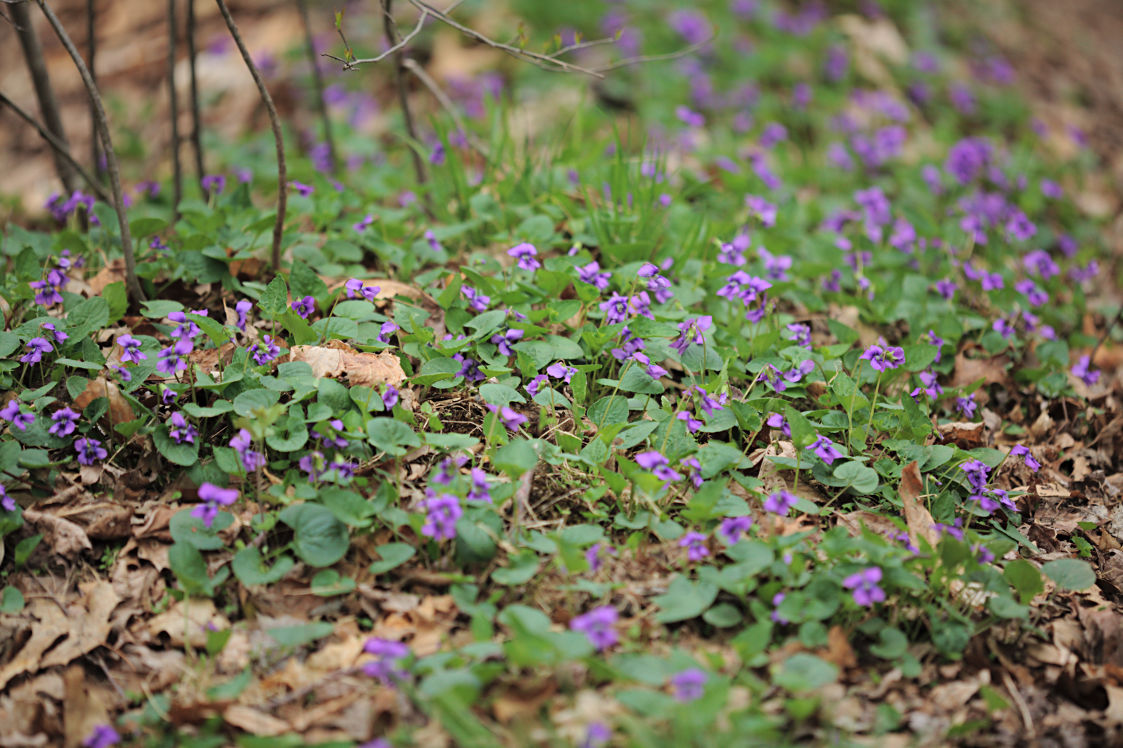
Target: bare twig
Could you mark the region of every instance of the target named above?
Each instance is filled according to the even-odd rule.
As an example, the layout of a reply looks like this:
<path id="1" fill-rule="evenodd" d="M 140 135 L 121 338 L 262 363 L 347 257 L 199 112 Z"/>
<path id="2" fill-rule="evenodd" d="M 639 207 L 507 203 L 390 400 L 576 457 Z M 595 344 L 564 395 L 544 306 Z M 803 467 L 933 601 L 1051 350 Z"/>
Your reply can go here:
<path id="1" fill-rule="evenodd" d="M 453 120 L 455 128 L 465 136 L 469 145 L 482 157 L 490 161 L 490 155 L 486 147 L 472 134 L 468 131 L 455 104 L 446 93 L 436 82 L 415 60 L 408 58 L 403 62 L 404 67 L 416 76 L 429 90 Z"/>
<path id="2" fill-rule="evenodd" d="M 712 36 L 707 39 L 688 46 L 674 52 L 656 55 L 650 55 L 631 57 L 602 67 L 596 68 L 596 72 L 603 73 L 635 65 L 679 59 L 703 48 L 710 44 L 716 37 Z"/>
<path id="3" fill-rule="evenodd" d="M 73 192 L 77 186 L 75 176 L 74 159 L 69 157 L 69 148 L 64 128 L 61 123 L 60 110 L 52 88 L 43 56 L 41 45 L 32 25 L 29 7 L 26 3 L 18 3 L 10 6 L 13 22 L 35 90 L 45 129 L 39 132 L 49 132 L 56 141 L 52 143 L 56 172 L 67 192 Z M 57 145 L 62 145 L 61 152 Z"/>
<path id="4" fill-rule="evenodd" d="M 397 27 L 392 14 L 392 0 L 381 0 L 385 38 L 392 48 L 399 47 L 395 53 L 397 91 L 407 133 L 411 141 L 409 145 L 415 173 L 419 186 L 425 187 L 428 179 L 423 159 L 417 149 L 418 137 L 409 104 L 405 78 L 404 53 L 398 37 Z M 423 190 L 423 203 L 427 214 L 432 215 L 428 190 Z"/>
<path id="5" fill-rule="evenodd" d="M 420 11 L 426 11 L 440 20 L 447 25 L 459 31 L 463 34 L 484 44 L 525 60 L 545 70 L 582 73 L 597 78 L 603 78 L 602 74 L 594 70 L 559 59 L 554 55 L 535 52 L 494 40 L 473 29 L 454 20 L 444 12 L 434 8 L 421 0 L 407 0 Z"/>
<path id="6" fill-rule="evenodd" d="M 172 210 L 174 223 L 179 217 L 179 207 L 182 197 L 183 186 L 182 169 L 180 158 L 180 139 L 178 117 L 178 99 L 175 78 L 177 23 L 176 14 L 176 0 L 167 0 L 168 30 L 168 46 L 167 73 L 168 79 L 171 128 L 171 153 L 173 168 L 173 197 Z"/>
<path id="7" fill-rule="evenodd" d="M 215 0 L 229 30 L 254 81 L 268 113 L 274 138 L 278 169 L 278 191 L 277 214 L 273 232 L 272 255 L 272 265 L 275 272 L 280 269 L 281 257 L 281 245 L 287 200 L 287 184 L 283 137 L 280 121 L 275 106 L 267 88 L 241 36 L 224 0 Z"/>
<path id="8" fill-rule="evenodd" d="M 296 4 L 300 13 L 304 30 L 306 50 L 313 78 L 313 86 L 316 97 L 318 111 L 322 123 L 325 142 L 328 149 L 332 173 L 338 173 L 339 163 L 327 107 L 324 96 L 323 76 L 319 68 L 306 0 L 296 0 Z"/>
<path id="9" fill-rule="evenodd" d="M 195 0 L 187 0 L 186 38 L 188 50 L 190 77 L 190 92 L 192 123 L 190 138 L 192 144 L 197 181 L 205 199 L 209 192 L 203 187 L 202 180 L 205 175 L 203 150 L 201 144 L 201 121 L 196 63 L 197 54 L 195 43 Z"/>
<path id="10" fill-rule="evenodd" d="M 86 17 L 87 49 L 88 53 L 87 62 L 91 78 L 96 86 L 97 81 L 95 56 L 97 47 L 96 40 L 96 15 L 95 0 L 86 0 Z M 99 131 L 95 107 L 91 100 L 89 108 L 91 148 L 91 159 L 93 172 L 99 176 L 103 175 L 101 142 L 99 136 Z"/>
<path id="11" fill-rule="evenodd" d="M 112 142 L 108 119 L 99 93 L 88 68 L 60 21 L 45 0 L 36 0 L 42 11 L 77 68 L 90 98 L 95 106 L 95 112 L 102 139 L 105 147 L 105 155 L 113 198 L 114 207 L 118 218 L 121 242 L 126 268 L 126 284 L 129 294 L 135 302 L 143 301 L 146 297 L 136 273 L 136 263 L 129 226 L 124 206 L 118 164 Z"/>
<path id="12" fill-rule="evenodd" d="M 17 105 L 0 91 L 0 103 L 7 106 L 18 116 L 34 128 L 45 141 L 50 145 L 56 158 L 61 158 L 88 183 L 90 188 L 98 198 L 106 202 L 110 202 L 110 197 L 103 186 L 70 154 L 67 144 L 61 141 L 28 113 Z"/>

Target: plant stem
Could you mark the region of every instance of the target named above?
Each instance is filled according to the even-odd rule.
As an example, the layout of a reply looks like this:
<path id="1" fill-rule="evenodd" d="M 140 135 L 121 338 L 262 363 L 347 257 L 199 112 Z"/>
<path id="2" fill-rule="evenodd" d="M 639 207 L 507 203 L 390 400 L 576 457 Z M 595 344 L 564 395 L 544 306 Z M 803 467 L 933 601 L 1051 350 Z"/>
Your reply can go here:
<path id="1" fill-rule="evenodd" d="M 877 397 L 878 397 L 882 372 L 879 372 L 875 386 L 875 390 L 870 405 L 870 413 L 866 428 L 866 432 L 865 437 L 868 438 L 868 437 L 872 423 Z"/>
<path id="2" fill-rule="evenodd" d="M 250 73 L 253 78 L 270 120 L 275 146 L 278 168 L 278 187 L 277 214 L 273 232 L 272 253 L 272 267 L 275 273 L 279 271 L 281 262 L 281 245 L 287 200 L 287 174 L 282 129 L 275 105 L 263 80 L 243 40 L 224 0 L 215 1 Z"/>
<path id="3" fill-rule="evenodd" d="M 96 49 L 96 15 L 95 0 L 86 0 L 86 22 L 88 57 L 88 66 L 91 77 L 96 86 L 96 65 L 95 61 Z M 102 160 L 96 111 L 92 100 L 89 107 L 90 121 L 91 153 L 92 168 L 95 174 L 100 174 L 104 171 L 101 165 Z"/>
<path id="4" fill-rule="evenodd" d="M 126 286 L 134 302 L 144 301 L 146 297 L 136 274 L 136 265 L 132 240 L 123 201 L 118 164 L 112 142 L 108 121 L 101 98 L 90 72 L 58 18 L 44 0 L 37 0 L 40 8 L 73 61 L 85 85 L 88 94 L 95 107 L 98 123 L 105 148 L 105 154 L 115 209 L 120 226 L 120 236 L 126 267 Z"/>

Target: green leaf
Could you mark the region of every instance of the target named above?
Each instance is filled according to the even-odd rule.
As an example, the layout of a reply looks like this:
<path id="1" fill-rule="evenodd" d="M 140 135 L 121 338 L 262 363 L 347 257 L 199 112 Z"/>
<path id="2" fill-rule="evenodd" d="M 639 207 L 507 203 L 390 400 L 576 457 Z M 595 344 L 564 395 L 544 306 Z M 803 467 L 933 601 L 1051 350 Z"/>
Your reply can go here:
<path id="1" fill-rule="evenodd" d="M 253 546 L 246 546 L 237 552 L 232 559 L 231 564 L 235 577 L 244 585 L 248 586 L 272 584 L 278 581 L 294 567 L 295 563 L 292 558 L 286 555 L 280 557 L 271 568 L 266 565 L 259 549 Z"/>
<path id="2" fill-rule="evenodd" d="M 814 428 L 808 419 L 798 410 L 789 405 L 785 406 L 784 416 L 787 420 L 792 434 L 792 441 L 797 449 L 803 448 L 808 446 L 816 440 L 816 433 Z"/>
<path id="3" fill-rule="evenodd" d="M 206 690 L 207 698 L 213 702 L 219 702 L 232 701 L 238 697 L 252 681 L 252 668 L 248 666 L 240 673 L 233 678 L 218 685 L 210 687 Z"/>
<path id="4" fill-rule="evenodd" d="M 331 635 L 336 628 L 331 622 L 316 622 L 301 625 L 277 627 L 265 629 L 266 633 L 284 647 L 294 648 L 302 646 Z"/>
<path id="5" fill-rule="evenodd" d="M 293 263 L 290 273 L 289 280 L 291 292 L 294 299 L 299 299 L 310 295 L 319 302 L 327 298 L 328 291 L 327 284 L 310 268 L 302 262 L 297 261 Z"/>
<path id="6" fill-rule="evenodd" d="M 875 470 L 856 461 L 852 461 L 841 464 L 834 469 L 833 476 L 837 479 L 860 495 L 867 495 L 872 493 L 878 488 L 879 478 Z"/>
<path id="7" fill-rule="evenodd" d="M 1096 575 L 1090 565 L 1086 562 L 1075 559 L 1056 559 L 1045 563 L 1042 567 L 1042 572 L 1056 583 L 1059 588 L 1067 590 L 1077 591 L 1087 589 L 1094 585 L 1096 581 Z"/>
<path id="8" fill-rule="evenodd" d="M 192 517 L 192 509 L 187 508 L 176 512 L 169 521 L 169 531 L 174 542 L 189 545 L 200 550 L 219 550 L 225 548 L 227 544 L 216 534 L 233 524 L 233 516 L 228 512 L 221 511 L 216 515 L 210 528 L 205 527 L 201 518 Z"/>
<path id="9" fill-rule="evenodd" d="M 379 417 L 368 420 L 367 427 L 368 439 L 371 445 L 383 452 L 396 456 L 404 455 L 409 447 L 415 447 L 420 446 L 421 442 L 417 434 L 406 424 L 393 418 L 385 417 Z"/>
<path id="10" fill-rule="evenodd" d="M 381 574 L 396 568 L 407 561 L 415 555 L 416 551 L 412 545 L 395 542 L 379 546 L 375 548 L 381 558 L 370 565 L 369 570 L 372 574 Z"/>
<path id="11" fill-rule="evenodd" d="M 108 307 L 108 323 L 112 323 L 118 320 L 124 315 L 128 308 L 127 290 L 123 281 L 119 281 L 106 285 L 102 292 L 102 297 L 106 300 Z"/>
<path id="12" fill-rule="evenodd" d="M 1044 591 L 1044 585 L 1041 573 L 1031 562 L 1021 558 L 1008 562 L 1003 572 L 1003 577 L 1007 580 L 1017 593 L 1022 604 L 1027 604 L 1038 594 Z"/>
<path id="13" fill-rule="evenodd" d="M 272 390 L 262 388 L 249 390 L 239 393 L 233 401 L 233 408 L 236 414 L 245 417 L 253 416 L 255 410 L 264 410 L 278 403 L 280 399 L 280 393 Z"/>
<path id="14" fill-rule="evenodd" d="M 352 592 L 357 586 L 355 580 L 341 575 L 333 569 L 325 569 L 316 574 L 310 585 L 310 591 L 317 596 L 328 597 Z"/>
<path id="15" fill-rule="evenodd" d="M 314 567 L 327 567 L 339 561 L 347 552 L 349 545 L 349 538 L 346 526 L 336 518 L 330 510 L 322 505 L 304 503 L 289 506 L 280 513 L 279 519 L 294 530 L 293 550 L 301 560 Z"/>
<path id="16" fill-rule="evenodd" d="M 199 549 L 187 543 L 175 542 L 168 550 L 169 565 L 185 592 L 190 596 L 198 596 L 213 597 L 215 590 L 229 577 L 229 568 L 223 567 L 212 578 L 208 576 L 206 563 Z"/>
<path id="17" fill-rule="evenodd" d="M 654 619 L 660 623 L 668 623 L 686 620 L 699 616 L 709 608 L 716 598 L 719 589 L 714 585 L 706 582 L 693 582 L 679 574 L 670 583 L 667 592 L 654 598 L 654 602 L 660 609 Z"/>
<path id="18" fill-rule="evenodd" d="M 480 386 L 479 391 L 482 398 L 487 403 L 499 406 L 506 406 L 513 402 L 520 403 L 526 403 L 526 398 L 513 388 L 505 385 L 494 383 L 487 383 Z"/>
<path id="19" fill-rule="evenodd" d="M 508 566 L 499 568 L 492 572 L 492 579 L 497 583 L 509 586 L 521 585 L 526 583 L 538 572 L 539 562 L 537 553 L 528 550 L 510 558 Z"/>
<path id="20" fill-rule="evenodd" d="M 493 455 L 492 461 L 495 466 L 512 478 L 517 478 L 533 468 L 539 459 L 532 443 L 525 439 L 516 439 L 496 450 Z"/>
<path id="21" fill-rule="evenodd" d="M 139 240 L 157 233 L 163 230 L 167 225 L 166 219 L 155 217 L 140 217 L 129 222 L 129 229 L 134 239 Z"/>
<path id="22" fill-rule="evenodd" d="M 643 367 L 632 365 L 620 380 L 620 390 L 627 392 L 650 394 L 661 394 L 665 389 L 659 380 L 652 378 Z"/>
<path id="23" fill-rule="evenodd" d="M 24 598 L 20 590 L 11 586 L 6 586 L 0 594 L 0 613 L 9 614 L 19 613 L 24 608 L 25 602 Z"/>
<path id="24" fill-rule="evenodd" d="M 67 329 L 72 339 L 76 340 L 88 336 L 104 327 L 109 322 L 109 303 L 99 295 L 80 302 L 67 312 Z"/>
<path id="25" fill-rule="evenodd" d="M 870 651 L 881 658 L 890 660 L 899 658 L 907 651 L 908 639 L 906 635 L 897 628 L 885 627 L 879 633 L 880 642 L 870 646 Z"/>
<path id="26" fill-rule="evenodd" d="M 588 418 L 599 427 L 627 423 L 629 409 L 625 397 L 618 395 L 603 397 L 594 403 L 588 410 Z"/>
<path id="27" fill-rule="evenodd" d="M 258 306 L 264 318 L 270 320 L 277 320 L 288 308 L 288 294 L 284 276 L 276 275 L 266 288 L 259 299 Z"/>
<path id="28" fill-rule="evenodd" d="M 813 690 L 834 682 L 838 676 L 838 667 L 816 656 L 806 653 L 796 653 L 786 659 L 773 674 L 773 681 L 778 685 L 792 692 L 799 693 Z"/>

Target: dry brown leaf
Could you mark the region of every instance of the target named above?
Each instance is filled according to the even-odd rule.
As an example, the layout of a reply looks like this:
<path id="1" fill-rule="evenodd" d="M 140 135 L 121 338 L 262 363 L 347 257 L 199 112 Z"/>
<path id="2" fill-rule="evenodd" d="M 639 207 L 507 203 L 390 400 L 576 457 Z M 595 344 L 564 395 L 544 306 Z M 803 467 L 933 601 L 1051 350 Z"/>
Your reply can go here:
<path id="1" fill-rule="evenodd" d="M 65 709 L 63 713 L 66 746 L 81 746 L 98 724 L 111 724 L 109 716 L 109 707 L 112 703 L 112 698 L 105 689 L 88 678 L 84 667 L 75 663 L 66 669 L 64 677 L 65 689 Z"/>
<path id="2" fill-rule="evenodd" d="M 92 545 L 85 531 L 79 526 L 70 520 L 50 514 L 31 509 L 25 509 L 23 515 L 25 520 L 34 525 L 41 531 L 48 546 L 56 553 L 67 558 L 74 558 L 84 550 L 92 550 Z"/>
<path id="3" fill-rule="evenodd" d="M 1002 355 L 985 358 L 969 358 L 965 349 L 957 354 L 951 383 L 951 387 L 965 387 L 981 379 L 987 384 L 1006 384 L 1009 380 L 1007 369 L 1010 362 L 1008 358 Z"/>
<path id="4" fill-rule="evenodd" d="M 58 516 L 83 526 L 86 536 L 100 540 L 116 539 L 129 536 L 131 532 L 130 522 L 133 514 L 131 508 L 110 502 L 103 501 L 62 508 L 58 512 Z"/>
<path id="5" fill-rule="evenodd" d="M 271 737 L 280 735 L 292 729 L 289 723 L 253 708 L 240 705 L 230 705 L 223 711 L 223 718 L 227 724 L 241 729 L 253 735 Z"/>
<path id="6" fill-rule="evenodd" d="M 108 414 L 111 424 L 115 425 L 135 420 L 136 416 L 131 406 L 121 394 L 116 383 L 106 380 L 104 376 L 99 376 L 95 379 L 90 381 L 85 390 L 74 399 L 74 408 L 80 412 L 97 398 L 106 398 L 108 402 Z"/>
<path id="7" fill-rule="evenodd" d="M 217 380 L 221 382 L 221 375 L 224 368 L 229 365 L 238 346 L 232 342 L 228 342 L 217 348 L 196 349 L 186 356 L 190 362 L 198 364 L 203 371 Z"/>
<path id="8" fill-rule="evenodd" d="M 182 647 L 186 641 L 196 648 L 201 648 L 206 645 L 208 624 L 224 630 L 229 627 L 229 622 L 222 614 L 217 612 L 213 601 L 206 599 L 187 599 L 176 603 L 167 610 L 148 621 L 148 630 L 153 635 L 164 634 L 168 635 L 173 646 Z"/>
<path id="9" fill-rule="evenodd" d="M 864 510 L 858 510 L 843 514 L 836 515 L 838 523 L 846 527 L 853 536 L 857 536 L 861 534 L 863 526 L 872 531 L 887 536 L 900 532 L 898 528 L 886 515 Z"/>
<path id="10" fill-rule="evenodd" d="M 64 604 L 52 598 L 34 598 L 20 616 L 12 616 L 8 619 L 30 624 L 31 636 L 17 653 L 0 671 L 0 692 L 12 678 L 25 673 L 34 673 L 43 668 L 66 664 L 105 644 L 111 629 L 110 618 L 119 601 L 111 583 L 104 581 L 81 584 L 82 597 Z"/>
<path id="11" fill-rule="evenodd" d="M 101 296 L 105 287 L 115 282 L 121 282 L 125 281 L 126 273 L 124 260 L 120 258 L 115 258 L 104 266 L 91 278 L 87 282 L 93 296 Z"/>
<path id="12" fill-rule="evenodd" d="M 360 352 L 340 340 L 329 340 L 322 346 L 294 346 L 289 353 L 289 361 L 302 361 L 310 365 L 315 377 L 346 378 L 350 384 L 374 387 L 384 385 L 398 386 L 405 381 L 406 376 L 396 355 L 385 351 L 378 353 Z"/>
<path id="13" fill-rule="evenodd" d="M 924 488 L 917 461 L 913 461 L 902 470 L 902 476 L 899 492 L 902 503 L 911 541 L 914 545 L 918 546 L 918 539 L 923 538 L 935 549 L 939 535 L 934 526 L 934 521 L 923 500 Z"/>
<path id="14" fill-rule="evenodd" d="M 828 644 L 825 652 L 821 652 L 822 657 L 842 669 L 857 666 L 857 658 L 849 642 L 849 637 L 843 628 L 837 625 L 831 627 L 828 633 Z"/>
<path id="15" fill-rule="evenodd" d="M 943 442 L 952 443 L 963 449 L 971 449 L 985 445 L 985 425 L 981 422 L 954 422 L 939 425 L 940 438 Z"/>

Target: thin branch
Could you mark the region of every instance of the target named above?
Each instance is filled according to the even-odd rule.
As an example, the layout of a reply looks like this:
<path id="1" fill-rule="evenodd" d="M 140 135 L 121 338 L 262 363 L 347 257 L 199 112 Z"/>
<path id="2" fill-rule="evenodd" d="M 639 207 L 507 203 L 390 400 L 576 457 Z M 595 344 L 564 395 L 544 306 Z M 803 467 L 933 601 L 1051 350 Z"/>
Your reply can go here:
<path id="1" fill-rule="evenodd" d="M 130 296 L 137 302 L 145 300 L 146 296 L 136 274 L 136 264 L 130 231 L 123 200 L 118 164 L 112 142 L 108 121 L 101 98 L 90 72 L 81 56 L 59 20 L 45 0 L 36 1 L 77 68 L 90 98 L 94 103 L 97 120 L 105 148 L 105 155 L 109 174 L 114 206 L 119 224 L 120 235 L 126 268 L 126 285 Z"/>
<path id="2" fill-rule="evenodd" d="M 171 153 L 173 168 L 173 201 L 172 205 L 173 223 L 179 219 L 179 206 L 182 199 L 183 187 L 182 167 L 180 157 L 179 109 L 175 77 L 177 29 L 176 8 L 176 0 L 167 0 L 168 28 L 168 50 L 167 67 L 171 128 Z"/>
<path id="3" fill-rule="evenodd" d="M 44 60 L 41 44 L 32 24 L 29 5 L 25 3 L 17 3 L 10 6 L 15 27 L 34 88 L 46 131 L 54 137 L 53 154 L 57 174 L 67 192 L 72 193 L 76 187 L 75 171 L 72 167 L 74 159 L 69 156 L 69 146 L 61 120 L 59 108 Z M 61 145 L 61 151 L 55 144 Z"/>
<path id="4" fill-rule="evenodd" d="M 279 271 L 281 262 L 281 245 L 287 200 L 287 174 L 283 138 L 279 116 L 268 90 L 243 40 L 224 0 L 215 0 L 229 30 L 254 81 L 268 113 L 274 138 L 278 169 L 278 190 L 277 213 L 273 234 L 272 253 L 272 265 L 275 272 Z"/>
<path id="5" fill-rule="evenodd" d="M 603 74 L 591 69 L 561 60 L 552 55 L 535 52 L 496 41 L 469 27 L 463 25 L 451 18 L 444 12 L 434 8 L 421 0 L 407 0 L 420 11 L 426 11 L 446 24 L 479 42 L 525 60 L 545 70 L 567 72 L 576 72 L 602 79 Z"/>
<path id="6" fill-rule="evenodd" d="M 490 161 L 490 155 L 487 148 L 466 128 L 459 111 L 455 104 L 437 83 L 415 60 L 407 58 L 403 63 L 404 67 L 416 76 L 428 89 L 438 101 L 442 107 L 451 117 L 457 130 L 464 135 L 469 145 L 483 158 Z"/>
<path id="7" fill-rule="evenodd" d="M 396 84 L 399 101 L 402 111 L 406 130 L 411 142 L 409 146 L 415 173 L 419 186 L 423 187 L 427 186 L 428 178 L 424 163 L 416 146 L 419 141 L 409 104 L 406 83 L 404 62 L 406 58 L 398 37 L 397 27 L 392 14 L 392 0 L 381 0 L 383 15 L 384 34 L 391 48 L 398 47 L 395 53 Z M 423 204 L 428 215 L 432 218 L 432 213 L 428 191 L 423 192 Z"/>
<path id="8" fill-rule="evenodd" d="M 325 53 L 324 56 L 337 61 L 343 64 L 343 70 L 352 70 L 359 65 L 379 62 L 387 57 L 400 51 L 414 38 L 421 32 L 428 12 L 422 9 L 417 24 L 407 35 L 380 54 L 374 57 L 347 60 L 330 54 Z M 345 47 L 350 48 L 340 28 L 339 33 L 344 43 Z"/>
<path id="9" fill-rule="evenodd" d="M 88 57 L 87 63 L 91 77 L 96 87 L 97 80 L 95 59 L 96 51 L 96 15 L 95 0 L 86 0 L 86 24 Z M 99 175 L 103 174 L 101 144 L 95 108 L 91 100 L 89 108 L 91 148 L 91 159 L 93 172 Z"/>
<path id="10" fill-rule="evenodd" d="M 187 0 L 186 38 L 188 49 L 190 76 L 190 92 L 192 123 L 190 138 L 194 155 L 196 177 L 205 200 L 209 192 L 202 186 L 202 180 L 205 175 L 204 164 L 204 156 L 201 141 L 201 121 L 196 63 L 197 54 L 195 43 L 195 0 Z"/>
<path id="11" fill-rule="evenodd" d="M 716 37 L 712 36 L 707 39 L 696 43 L 674 52 L 656 55 L 648 55 L 629 58 L 602 67 L 596 68 L 596 72 L 603 73 L 635 65 L 678 59 L 684 57 L 709 45 Z"/>
<path id="12" fill-rule="evenodd" d="M 323 128 L 324 138 L 328 149 L 332 173 L 337 174 L 339 170 L 339 162 L 332 132 L 330 119 L 324 95 L 323 77 L 319 67 L 313 37 L 306 0 L 295 0 L 301 16 L 305 39 L 305 43 L 308 59 L 312 69 L 313 86 L 316 97 L 317 106 Z"/>
<path id="13" fill-rule="evenodd" d="M 61 141 L 41 124 L 4 94 L 0 91 L 0 103 L 9 107 L 13 112 L 36 130 L 52 149 L 55 156 L 62 159 L 84 179 L 98 198 L 106 202 L 110 202 L 110 197 L 103 186 L 70 154 L 67 144 Z"/>

